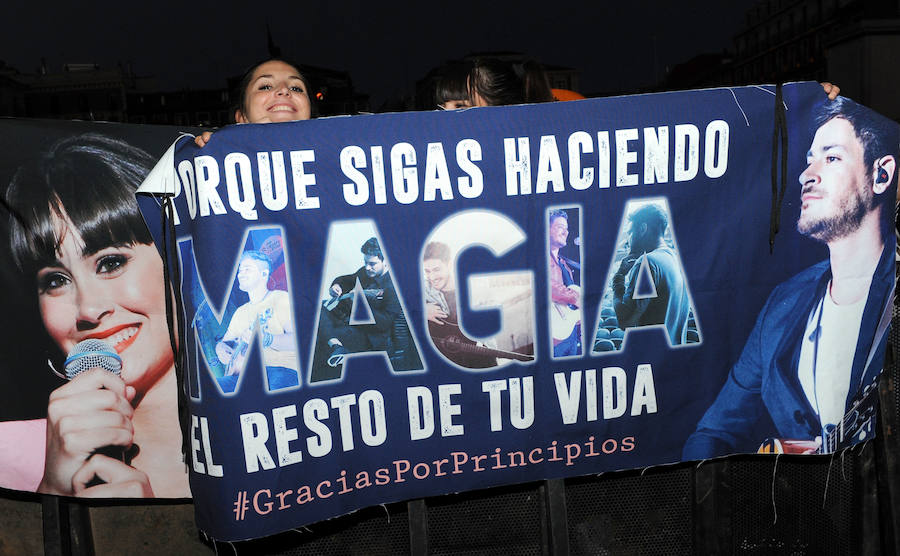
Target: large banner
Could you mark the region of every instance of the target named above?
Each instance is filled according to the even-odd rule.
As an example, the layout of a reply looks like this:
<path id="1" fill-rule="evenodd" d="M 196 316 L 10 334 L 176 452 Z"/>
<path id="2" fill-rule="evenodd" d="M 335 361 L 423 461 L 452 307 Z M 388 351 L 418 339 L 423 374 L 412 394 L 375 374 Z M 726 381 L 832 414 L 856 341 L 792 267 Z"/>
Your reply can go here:
<path id="1" fill-rule="evenodd" d="M 176 148 L 165 185 L 174 196 L 174 238 L 166 252 L 181 275 L 191 416 L 192 484 L 199 526 L 217 539 L 240 539 L 265 535 L 379 503 L 539 479 L 577 475 L 758 450 L 829 452 L 872 434 L 873 405 L 865 395 L 880 371 L 893 285 L 897 125 L 845 99 L 828 102 L 819 85 L 722 89 L 441 113 L 394 114 L 221 129 L 202 150 L 186 138 Z M 141 201 L 148 218 L 160 219 L 159 197 Z"/>

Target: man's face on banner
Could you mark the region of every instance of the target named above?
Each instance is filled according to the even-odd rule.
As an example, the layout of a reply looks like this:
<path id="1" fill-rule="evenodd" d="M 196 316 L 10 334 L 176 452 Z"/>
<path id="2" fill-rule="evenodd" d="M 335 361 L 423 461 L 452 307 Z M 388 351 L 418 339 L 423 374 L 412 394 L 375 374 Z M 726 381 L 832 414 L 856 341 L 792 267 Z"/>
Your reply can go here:
<path id="1" fill-rule="evenodd" d="M 807 168 L 800 174 L 801 192 L 801 211 L 797 226 L 799 232 L 815 239 L 826 242 L 841 238 L 857 230 L 865 214 L 874 208 L 874 194 L 869 173 L 864 161 L 864 149 L 851 123 L 845 119 L 836 117 L 823 124 L 817 131 L 807 155 Z"/>
<path id="2" fill-rule="evenodd" d="M 423 263 L 423 268 L 426 279 L 432 287 L 439 291 L 445 291 L 449 284 L 450 273 L 449 266 L 445 261 L 438 259 L 426 259 Z"/>
<path id="3" fill-rule="evenodd" d="M 374 277 L 380 276 L 385 273 L 386 268 L 383 260 L 376 255 L 364 256 L 364 266 L 367 276 L 375 278 Z"/>
<path id="4" fill-rule="evenodd" d="M 261 267 L 261 263 L 250 258 L 246 258 L 239 263 L 238 276 L 238 283 L 239 289 L 245 292 L 249 292 L 258 287 L 260 283 L 266 283 L 268 279 L 267 273 Z"/>
<path id="5" fill-rule="evenodd" d="M 659 238 L 652 233 L 649 226 L 646 222 L 642 222 L 638 220 L 633 220 L 631 224 L 629 235 L 630 243 L 629 241 L 631 253 L 639 253 L 651 251 L 657 246 Z"/>
<path id="6" fill-rule="evenodd" d="M 549 236 L 550 248 L 560 248 L 566 246 L 568 234 L 568 222 L 566 218 L 562 217 L 557 217 L 551 222 Z"/>

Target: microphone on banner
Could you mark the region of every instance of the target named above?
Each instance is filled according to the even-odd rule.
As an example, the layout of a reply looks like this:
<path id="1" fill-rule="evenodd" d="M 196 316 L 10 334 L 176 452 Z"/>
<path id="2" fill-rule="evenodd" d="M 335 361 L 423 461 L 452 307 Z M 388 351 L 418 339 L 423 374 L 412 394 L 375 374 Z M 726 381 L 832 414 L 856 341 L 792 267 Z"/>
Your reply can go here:
<path id="1" fill-rule="evenodd" d="M 123 365 L 122 359 L 110 343 L 100 339 L 90 338 L 78 342 L 71 350 L 65 360 L 64 366 L 66 376 L 70 381 L 82 373 L 95 368 L 100 368 L 116 376 L 120 376 Z M 131 449 L 127 450 L 121 446 L 112 445 L 98 448 L 93 453 L 98 453 L 128 464 L 131 458 L 136 455 L 137 445 L 132 445 Z M 105 484 L 102 480 L 96 477 L 86 486 L 93 486 L 97 484 Z"/>
<path id="2" fill-rule="evenodd" d="M 71 380 L 83 372 L 95 368 L 100 368 L 117 376 L 121 376 L 122 359 L 109 343 L 100 339 L 90 338 L 77 343 L 69 353 L 65 361 L 65 373 L 67 378 Z"/>

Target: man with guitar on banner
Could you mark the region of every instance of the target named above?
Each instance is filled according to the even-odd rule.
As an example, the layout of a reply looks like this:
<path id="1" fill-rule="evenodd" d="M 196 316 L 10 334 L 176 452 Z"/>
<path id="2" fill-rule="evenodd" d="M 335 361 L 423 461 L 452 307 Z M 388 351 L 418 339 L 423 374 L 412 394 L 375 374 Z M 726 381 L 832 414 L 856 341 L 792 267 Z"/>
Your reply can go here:
<path id="1" fill-rule="evenodd" d="M 451 265 L 450 247 L 442 242 L 434 241 L 426 245 L 423 253 L 424 289 L 427 322 L 429 334 L 437 350 L 445 357 L 456 364 L 469 369 L 489 368 L 499 366 L 498 358 L 532 362 L 534 356 L 494 348 L 475 341 L 466 336 L 460 328 L 457 303 L 457 296 L 454 275 Z"/>
<path id="2" fill-rule="evenodd" d="M 325 365 L 314 365 L 312 382 L 340 377 L 340 369 L 347 354 L 386 351 L 396 372 L 420 368 L 421 364 L 410 334 L 401 306 L 393 285 L 389 267 L 377 239 L 371 236 L 359 249 L 363 255 L 364 265 L 352 274 L 339 276 L 334 279 L 328 291 L 330 298 L 323 301 L 317 337 L 324 340 L 327 344 Z M 367 324 L 351 323 L 350 319 L 358 285 L 366 299 L 372 322 Z"/>
<path id="3" fill-rule="evenodd" d="M 249 301 L 236 309 L 222 338 L 216 345 L 216 354 L 225 368 L 224 376 L 218 379 L 220 385 L 226 393 L 234 391 L 240 372 L 244 369 L 251 342 L 254 338 L 254 331 L 258 325 L 261 336 L 263 362 L 265 366 L 269 391 L 299 385 L 299 363 L 292 315 L 290 295 L 285 290 L 269 289 L 269 278 L 272 271 L 271 262 L 266 254 L 255 250 L 248 250 L 243 253 L 239 262 L 237 277 L 239 289 L 249 295 Z"/>
<path id="4" fill-rule="evenodd" d="M 582 355 L 581 317 L 581 290 L 577 282 L 580 275 L 580 264 L 559 254 L 560 249 L 566 246 L 569 233 L 568 214 L 563 210 L 552 210 L 549 214 L 549 228 L 548 241 L 550 252 L 549 275 L 552 305 L 551 312 L 551 327 L 553 339 L 553 357 L 561 357 Z"/>
<path id="5" fill-rule="evenodd" d="M 894 287 L 894 256 L 893 211 L 898 143 L 897 125 L 843 97 L 821 105 L 815 117 L 815 135 L 807 155 L 807 167 L 799 176 L 801 208 L 796 230 L 827 245 L 830 258 L 805 270 L 775 288 L 760 313 L 742 353 L 719 394 L 684 445 L 684 459 L 696 459 L 752 450 L 769 435 L 781 438 L 767 440 L 759 451 L 814 452 L 829 453 L 868 437 L 873 430 L 877 389 L 872 386 L 882 367 Z M 757 423 L 771 421 L 775 430 L 761 430 Z"/>

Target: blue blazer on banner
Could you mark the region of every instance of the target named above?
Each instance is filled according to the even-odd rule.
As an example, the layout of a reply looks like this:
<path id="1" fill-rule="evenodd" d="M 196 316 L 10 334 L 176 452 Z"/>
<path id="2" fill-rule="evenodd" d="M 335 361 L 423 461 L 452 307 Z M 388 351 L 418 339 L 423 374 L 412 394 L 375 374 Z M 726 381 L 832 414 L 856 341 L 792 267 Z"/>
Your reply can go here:
<path id="1" fill-rule="evenodd" d="M 777 287 L 762 310 L 739 359 L 730 372 L 726 384 L 685 445 L 683 459 L 701 459 L 743 451 L 754 451 L 763 438 L 740 436 L 752 430 L 755 423 L 766 410 L 776 427 L 769 434 L 791 439 L 812 438 L 822 434 L 815 410 L 803 392 L 797 373 L 801 342 L 806 326 L 805 320 L 796 316 L 810 314 L 822 298 L 831 277 L 829 261 L 824 261 L 806 270 Z M 887 337 L 886 330 L 878 330 L 879 322 L 890 309 L 895 279 L 894 270 L 894 248 L 885 247 L 874 277 L 863 315 L 850 378 L 852 396 L 848 398 L 845 410 L 849 410 L 853 399 L 880 374 Z"/>

